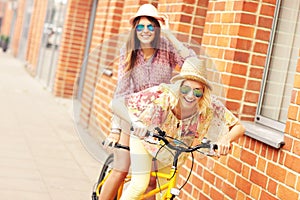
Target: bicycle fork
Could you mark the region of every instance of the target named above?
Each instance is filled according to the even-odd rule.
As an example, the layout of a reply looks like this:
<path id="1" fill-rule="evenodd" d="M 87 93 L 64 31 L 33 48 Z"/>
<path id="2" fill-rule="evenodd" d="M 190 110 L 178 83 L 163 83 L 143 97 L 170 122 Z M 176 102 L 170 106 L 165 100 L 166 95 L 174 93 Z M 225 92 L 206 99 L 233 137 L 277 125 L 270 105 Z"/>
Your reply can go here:
<path id="1" fill-rule="evenodd" d="M 169 185 L 166 193 L 164 198 L 163 199 L 169 200 L 173 200 L 175 197 L 179 195 L 180 191 L 176 188 L 177 178 L 177 169 L 176 167 L 172 167 L 171 171 L 170 169 L 170 174 Z"/>

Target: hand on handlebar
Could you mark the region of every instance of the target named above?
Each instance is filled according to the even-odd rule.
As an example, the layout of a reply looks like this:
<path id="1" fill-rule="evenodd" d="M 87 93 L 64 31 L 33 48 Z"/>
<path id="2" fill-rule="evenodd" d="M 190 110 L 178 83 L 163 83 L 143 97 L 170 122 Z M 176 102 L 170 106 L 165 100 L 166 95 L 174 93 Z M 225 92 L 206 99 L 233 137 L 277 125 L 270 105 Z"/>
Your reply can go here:
<path id="1" fill-rule="evenodd" d="M 223 137 L 217 142 L 218 148 L 218 154 L 221 155 L 227 155 L 229 153 L 230 147 L 230 140 L 229 142 L 226 136 L 225 136 Z"/>
<path id="2" fill-rule="evenodd" d="M 135 121 L 131 123 L 132 134 L 139 137 L 139 138 L 143 138 L 145 137 L 148 130 L 146 126 L 140 121 Z"/>
<path id="3" fill-rule="evenodd" d="M 120 137 L 120 133 L 111 132 L 103 142 L 103 147 L 106 149 L 113 148 L 118 141 L 119 141 Z"/>

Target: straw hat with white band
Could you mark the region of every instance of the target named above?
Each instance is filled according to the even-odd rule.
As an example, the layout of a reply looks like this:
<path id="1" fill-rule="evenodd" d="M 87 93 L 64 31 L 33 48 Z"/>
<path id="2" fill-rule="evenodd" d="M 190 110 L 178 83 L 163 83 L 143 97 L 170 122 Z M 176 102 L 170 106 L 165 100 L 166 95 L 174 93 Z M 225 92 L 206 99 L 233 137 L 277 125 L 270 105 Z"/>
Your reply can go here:
<path id="1" fill-rule="evenodd" d="M 149 16 L 154 18 L 158 20 L 159 22 L 159 20 L 163 20 L 163 17 L 159 15 L 157 9 L 151 4 L 143 4 L 138 10 L 136 14 L 129 19 L 130 24 L 133 24 L 134 19 L 137 17 L 145 16 Z"/>
<path id="2" fill-rule="evenodd" d="M 212 86 L 211 85 L 207 79 L 207 75 L 206 64 L 205 60 L 197 58 L 198 57 L 188 57 L 184 62 L 181 69 L 180 73 L 172 78 L 169 82 L 174 83 L 180 80 L 181 80 L 185 79 L 198 81 L 204 84 L 211 90 L 212 90 Z"/>

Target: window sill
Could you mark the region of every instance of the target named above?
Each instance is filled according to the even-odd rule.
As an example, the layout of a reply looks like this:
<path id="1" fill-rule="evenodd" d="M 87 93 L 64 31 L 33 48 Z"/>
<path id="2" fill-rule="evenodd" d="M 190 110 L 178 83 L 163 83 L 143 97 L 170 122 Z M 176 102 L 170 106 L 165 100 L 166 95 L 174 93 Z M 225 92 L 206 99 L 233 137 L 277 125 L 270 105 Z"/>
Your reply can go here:
<path id="1" fill-rule="evenodd" d="M 273 129 L 257 123 L 253 122 L 249 122 L 243 121 L 242 123 L 245 127 L 246 128 L 245 135 L 246 135 L 261 142 L 278 149 L 282 147 L 285 144 L 284 139 L 284 133 L 280 131 Z"/>

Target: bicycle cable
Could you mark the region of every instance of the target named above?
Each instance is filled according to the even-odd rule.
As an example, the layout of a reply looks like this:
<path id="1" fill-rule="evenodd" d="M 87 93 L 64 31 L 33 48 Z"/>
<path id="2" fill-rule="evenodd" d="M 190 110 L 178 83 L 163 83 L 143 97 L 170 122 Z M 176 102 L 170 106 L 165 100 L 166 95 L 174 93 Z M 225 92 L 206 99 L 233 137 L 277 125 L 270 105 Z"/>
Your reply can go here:
<path id="1" fill-rule="evenodd" d="M 162 192 L 161 189 L 159 181 L 158 174 L 157 176 L 158 168 L 156 172 L 155 170 L 155 175 L 159 190 L 160 190 L 160 194 Z M 163 149 L 161 148 L 163 148 L 167 145 L 165 144 L 161 145 L 161 146 L 156 153 L 154 159 L 157 160 L 158 153 Z M 173 156 L 174 156 L 173 152 L 168 148 L 164 148 L 167 149 L 172 155 Z M 174 177 L 175 173 L 176 172 L 174 172 L 171 178 L 169 179 L 172 179 Z"/>
<path id="2" fill-rule="evenodd" d="M 190 152 L 192 156 L 192 162 L 191 171 L 190 169 L 188 177 L 185 182 L 179 189 L 180 190 L 186 185 L 191 175 L 194 163 L 194 157 L 193 152 Z M 188 147 L 188 145 L 182 141 L 176 139 L 170 136 L 166 135 L 165 137 L 167 137 L 173 140 L 175 140 L 179 143 L 187 147 Z M 158 149 L 158 150 L 155 155 L 154 159 L 157 160 L 158 153 L 166 146 L 168 145 L 164 144 Z M 160 192 L 161 194 L 161 190 L 158 175 L 157 177 L 157 171 L 155 171 L 156 173 L 155 173 L 158 186 L 159 190 L 160 188 Z M 173 157 L 174 155 L 174 153 L 168 148 L 164 148 L 167 150 L 172 154 Z M 175 176 L 176 172 L 174 170 L 174 172 L 170 178 L 171 179 Z"/>
<path id="3" fill-rule="evenodd" d="M 179 189 L 180 190 L 186 185 L 191 175 L 194 163 L 194 157 L 193 152 L 191 152 L 192 160 L 191 168 L 190 169 L 189 174 L 185 182 L 184 183 Z"/>

